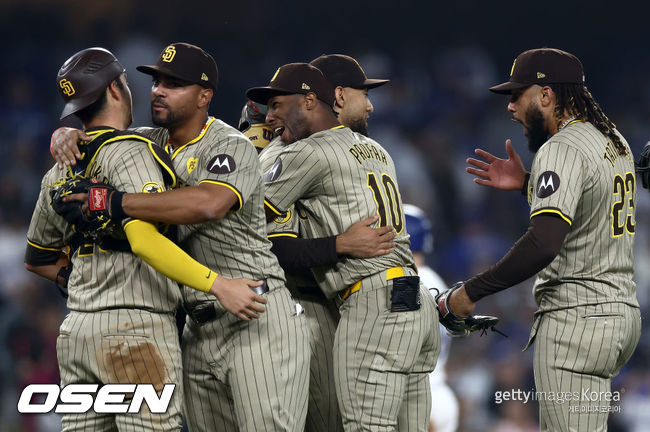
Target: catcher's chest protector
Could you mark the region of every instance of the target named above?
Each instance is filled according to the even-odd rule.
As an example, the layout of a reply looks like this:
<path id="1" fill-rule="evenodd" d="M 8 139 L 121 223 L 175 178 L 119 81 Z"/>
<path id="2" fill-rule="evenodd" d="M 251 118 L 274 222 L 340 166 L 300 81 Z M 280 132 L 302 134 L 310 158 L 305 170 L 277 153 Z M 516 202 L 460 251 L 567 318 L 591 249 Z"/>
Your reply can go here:
<path id="1" fill-rule="evenodd" d="M 138 141 L 145 145 L 152 154 L 157 162 L 162 173 L 166 188 L 173 188 L 177 186 L 177 177 L 171 160 L 168 154 L 159 146 L 151 140 L 139 134 L 132 131 L 121 131 L 113 129 L 103 129 L 101 130 L 87 131 L 87 134 L 94 138 L 89 142 L 79 142 L 79 148 L 81 155 L 77 162 L 75 169 L 78 174 L 82 174 L 87 177 L 93 176 L 94 170 L 94 162 L 100 149 L 104 146 L 120 141 L 127 140 Z M 72 174 L 71 169 L 69 174 Z"/>

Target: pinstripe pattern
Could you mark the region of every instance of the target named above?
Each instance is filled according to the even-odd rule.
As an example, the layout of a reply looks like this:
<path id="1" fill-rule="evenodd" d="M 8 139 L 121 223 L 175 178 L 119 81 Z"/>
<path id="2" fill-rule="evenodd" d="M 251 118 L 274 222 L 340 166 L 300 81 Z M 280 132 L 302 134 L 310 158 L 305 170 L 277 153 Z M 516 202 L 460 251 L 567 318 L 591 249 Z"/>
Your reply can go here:
<path id="1" fill-rule="evenodd" d="M 596 306 L 583 306 L 544 313 L 539 319 L 534 360 L 536 390 L 542 394 L 571 394 L 570 400 L 563 403 L 539 397 L 541 431 L 606 431 L 608 413 L 606 408 L 611 404 L 607 397 L 592 395 L 611 391 L 611 378 L 617 375 L 622 366 L 629 360 L 639 340 L 641 329 L 640 310 L 621 303 L 609 303 Z"/>
<path id="2" fill-rule="evenodd" d="M 287 286 L 292 294 L 305 310 L 305 317 L 310 333 L 310 366 L 309 399 L 305 432 L 339 432 L 343 430 L 342 421 L 338 405 L 334 383 L 333 362 L 333 349 L 335 332 L 340 316 L 335 304 L 321 296 L 301 294 L 299 288 L 303 289 L 319 291 L 316 281 L 312 278 L 301 277 L 287 273 Z M 298 236 L 300 231 L 299 218 L 296 209 L 292 206 L 286 216 L 278 218 L 267 225 L 268 234 L 281 236 L 292 235 Z M 273 151 L 281 145 L 281 141 L 277 140 L 267 146 L 264 151 Z"/>
<path id="3" fill-rule="evenodd" d="M 529 186 L 529 201 L 531 205 L 531 217 L 546 212 L 558 215 L 572 225 L 558 256 L 553 262 L 538 274 L 533 291 L 539 306 L 529 342 L 536 341 L 534 361 L 535 381 L 539 397 L 541 431 L 606 431 L 609 401 L 605 396 L 590 396 L 610 391 L 611 379 L 630 358 L 639 340 L 641 324 L 634 277 L 633 249 L 634 233 L 625 228 L 617 235 L 614 227 L 625 225 L 628 216 L 633 224 L 636 192 L 634 185 L 634 168 L 630 149 L 622 138 L 630 154 L 619 157 L 604 136 L 591 123 L 573 122 L 556 134 L 540 148 L 534 159 Z M 549 171 L 557 174 L 549 190 Z M 565 395 L 563 403 L 558 401 L 558 395 Z M 621 179 L 616 191 L 616 177 Z"/>
<path id="4" fill-rule="evenodd" d="M 427 431 L 431 399 L 428 376 L 435 364 L 440 345 L 440 336 L 432 298 L 422 287 L 421 294 L 422 307 L 419 311 L 400 313 L 390 313 L 390 288 L 386 286 L 371 290 L 362 290 L 349 298 L 340 308 L 341 320 L 336 333 L 336 342 L 334 348 L 334 364 L 339 405 L 343 416 L 345 430 L 408 431 Z"/>
<path id="5" fill-rule="evenodd" d="M 159 389 L 163 383 L 177 383 L 168 413 L 151 415 L 144 406 L 140 415 L 109 416 L 98 415 L 91 411 L 81 415 L 63 415 L 64 430 L 137 430 L 179 430 L 181 426 L 182 387 L 180 383 L 181 363 L 177 332 L 173 315 L 180 301 L 181 294 L 177 284 L 158 273 L 131 253 L 104 251 L 95 245 L 86 250 L 82 247 L 72 256 L 73 268 L 68 284 L 68 307 L 71 311 L 61 327 L 57 350 L 62 385 L 73 383 L 152 383 Z M 138 141 L 122 140 L 103 147 L 88 170 L 92 174 L 126 192 L 141 192 L 146 183 L 164 184 L 158 165 L 144 143 Z M 61 172 L 54 166 L 44 177 L 40 194 L 28 233 L 28 240 L 41 246 L 58 248 L 70 241 L 70 229 L 62 218 L 55 214 L 49 203 L 49 189 Z"/>
<path id="6" fill-rule="evenodd" d="M 185 305 L 189 310 L 207 303 L 216 304 L 218 318 L 200 327 L 189 318 L 183 336 L 183 358 L 187 421 L 192 431 L 303 431 L 307 411 L 309 368 L 309 340 L 304 315 L 295 316 L 295 304 L 285 286 L 284 274 L 270 248 L 271 244 L 267 237 L 263 206 L 264 190 L 257 152 L 246 136 L 219 120 L 210 117 L 201 137 L 171 152 L 175 169 L 182 184 L 194 186 L 204 181 L 217 182 L 228 185 L 240 198 L 242 207 L 228 213 L 222 220 L 179 227 L 182 248 L 199 262 L 230 278 L 246 277 L 255 280 L 266 279 L 270 290 L 265 313 L 258 319 L 245 323 L 227 313 L 213 296 L 184 286 L 183 293 Z M 229 155 L 236 165 L 231 172 L 211 173 L 213 158 L 218 155 Z M 167 142 L 168 136 L 165 129 L 139 129 L 159 142 Z"/>
<path id="7" fill-rule="evenodd" d="M 372 173 L 380 180 L 385 173 L 396 182 L 397 178 L 393 162 L 387 152 L 376 142 L 347 128 L 341 128 L 318 132 L 305 139 L 284 147 L 280 157 L 282 161 L 282 172 L 276 180 L 266 184 L 266 200 L 283 212 L 298 200 L 310 217 L 303 221 L 304 235 L 308 238 L 325 237 L 342 233 L 354 223 L 377 214 L 378 208 L 374 195 L 368 185 L 368 173 Z M 415 268 L 405 228 L 393 239 L 396 244 L 389 254 L 369 259 L 345 259 L 329 269 L 314 269 L 315 277 L 324 293 L 329 297 L 334 296 L 339 290 L 381 270 L 396 266 Z M 274 154 L 262 152 L 259 158 L 266 173 L 275 163 Z M 399 201 L 399 221 L 388 218 L 388 222 L 396 226 L 403 223 L 403 214 L 401 210 L 401 198 L 392 202 Z M 390 214 L 385 188 L 379 180 L 379 187 L 386 203 L 386 213 Z M 368 158 L 354 157 L 361 147 Z"/>
<path id="8" fill-rule="evenodd" d="M 535 296 L 541 310 L 546 310 L 609 302 L 623 302 L 638 308 L 635 284 L 633 280 L 633 244 L 634 236 L 627 233 L 619 237 L 612 237 L 612 208 L 618 197 L 613 194 L 613 179 L 618 174 L 624 178 L 627 172 L 634 172 L 631 150 L 627 156 L 618 157 L 613 165 L 602 156 L 606 153 L 607 140 L 591 123 L 574 123 L 563 129 L 542 146 L 536 155 L 532 166 L 530 182 L 531 187 L 537 188 L 540 174 L 549 171 L 557 173 L 560 179 L 560 185 L 556 192 L 545 198 L 539 198 L 535 190 L 531 194 L 531 214 L 546 210 L 558 210 L 572 221 L 571 229 L 557 258 L 547 267 L 539 273 L 535 285 Z M 628 208 L 626 202 L 621 215 L 622 222 Z"/>
<path id="9" fill-rule="evenodd" d="M 431 401 L 428 374 L 434 368 L 440 345 L 437 316 L 432 298 L 422 291 L 420 311 L 397 313 L 390 312 L 390 295 L 393 283 L 386 281 L 386 268 L 403 267 L 406 275 L 416 274 L 407 234 L 403 226 L 403 216 L 393 161 L 379 144 L 346 128 L 336 128 L 313 134 L 308 138 L 284 147 L 280 155 L 265 151 L 260 155 L 263 169 L 267 172 L 266 199 L 276 210 L 285 211 L 295 202 L 301 216 L 301 234 L 310 239 L 340 234 L 354 223 L 379 212 L 381 200 L 388 220 L 396 229 L 395 248 L 385 256 L 369 259 L 345 259 L 330 268 L 316 268 L 312 270 L 322 291 L 330 298 L 353 283 L 362 280 L 362 288 L 340 306 L 341 318 L 336 331 L 333 355 L 336 392 L 345 430 L 410 431 L 427 431 Z M 278 158 L 282 162 L 281 172 L 269 175 Z M 371 188 L 371 175 L 376 181 L 381 198 Z"/>
<path id="10" fill-rule="evenodd" d="M 304 431 L 308 386 L 308 331 L 304 322 L 304 315 L 295 316 L 290 313 L 294 308 L 294 303 L 286 289 L 277 289 L 268 294 L 267 312 L 248 323 L 237 320 L 234 316 L 227 314 L 200 327 L 189 318 L 182 338 L 185 373 L 186 405 L 188 425 L 192 431 Z"/>
<path id="11" fill-rule="evenodd" d="M 40 247 L 59 250 L 69 243 L 70 239 L 74 233 L 72 229 L 63 218 L 56 214 L 50 204 L 50 197 L 49 192 L 52 185 L 63 176 L 63 172 L 55 165 L 44 175 L 41 183 L 41 187 L 37 201 L 30 223 L 27 234 L 28 241 Z"/>
<path id="12" fill-rule="evenodd" d="M 72 311 L 63 322 L 57 342 L 57 353 L 61 374 L 61 385 L 77 383 L 151 383 L 159 391 L 164 384 L 178 383 L 174 393 L 167 413 L 151 415 L 144 403 L 140 414 L 111 415 L 94 413 L 91 409 L 87 414 L 64 415 L 62 421 L 64 431 L 79 431 L 124 430 L 141 431 L 180 430 L 181 425 L 180 412 L 182 400 L 181 371 L 181 356 L 174 316 L 170 314 L 157 314 L 135 309 L 114 309 L 89 313 Z"/>

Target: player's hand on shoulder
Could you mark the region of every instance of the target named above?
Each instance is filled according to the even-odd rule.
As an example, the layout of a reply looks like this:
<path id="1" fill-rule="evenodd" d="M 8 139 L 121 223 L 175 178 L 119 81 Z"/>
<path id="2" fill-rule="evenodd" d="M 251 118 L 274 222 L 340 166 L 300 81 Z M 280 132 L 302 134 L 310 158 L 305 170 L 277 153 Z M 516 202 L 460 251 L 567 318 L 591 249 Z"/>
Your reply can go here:
<path id="1" fill-rule="evenodd" d="M 76 160 L 82 157 L 78 147 L 78 141 L 90 141 L 92 138 L 83 131 L 81 130 L 68 127 L 63 127 L 54 131 L 51 138 L 50 150 L 52 155 L 56 161 L 60 170 L 67 166 L 76 165 Z"/>
<path id="2" fill-rule="evenodd" d="M 217 298 L 227 311 L 242 320 L 247 321 L 257 318 L 266 310 L 263 305 L 267 303 L 266 298 L 254 292 L 251 288 L 257 287 L 262 285 L 263 281 L 255 281 L 244 278 L 229 279 L 219 275 L 215 280 L 210 290 Z"/>
<path id="3" fill-rule="evenodd" d="M 377 228 L 371 227 L 379 219 L 376 215 L 356 223 L 351 226 L 343 233 L 336 237 L 336 250 L 338 254 L 343 254 L 352 256 L 356 258 L 371 258 L 387 254 L 395 245 L 393 241 L 396 235 L 392 226 L 386 226 Z"/>
<path id="4" fill-rule="evenodd" d="M 508 159 L 501 159 L 482 149 L 476 149 L 474 152 L 484 160 L 469 158 L 465 161 L 473 167 L 466 167 L 466 172 L 475 176 L 474 182 L 478 184 L 504 190 L 521 190 L 525 181 L 526 171 L 520 157 L 513 148 L 510 138 L 505 142 L 506 151 Z"/>

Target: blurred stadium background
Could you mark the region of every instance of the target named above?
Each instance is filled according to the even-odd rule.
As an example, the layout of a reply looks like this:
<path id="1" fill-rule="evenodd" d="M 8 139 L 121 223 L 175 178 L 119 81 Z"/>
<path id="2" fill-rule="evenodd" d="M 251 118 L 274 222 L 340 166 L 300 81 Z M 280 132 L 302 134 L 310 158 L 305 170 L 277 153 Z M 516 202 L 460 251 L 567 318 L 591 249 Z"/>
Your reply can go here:
<path id="1" fill-rule="evenodd" d="M 647 26 L 648 6 L 626 7 L 622 1 L 614 11 L 609 2 L 541 2 L 530 6 L 520 2 L 421 2 L 356 1 L 319 3 L 251 0 L 242 2 L 198 1 L 169 2 L 114 0 L 1 0 L 0 5 L 1 62 L 0 67 L 0 307 L 0 431 L 47 431 L 61 429 L 55 415 L 21 416 L 16 411 L 17 396 L 26 384 L 59 382 L 55 350 L 58 327 L 67 310 L 53 285 L 27 273 L 22 266 L 26 232 L 42 175 L 53 163 L 48 150 L 51 131 L 59 126 L 60 101 L 55 86 L 56 71 L 65 59 L 80 49 L 98 45 L 112 50 L 126 67 L 134 99 L 135 125 L 150 124 L 148 94 L 151 78 L 135 71 L 135 65 L 153 63 L 167 43 L 182 41 L 200 45 L 214 56 L 220 68 L 220 85 L 211 106 L 211 114 L 235 125 L 248 87 L 265 84 L 279 65 L 296 61 L 308 61 L 324 53 L 344 53 L 357 57 L 370 77 L 391 78 L 391 83 L 369 93 L 376 110 L 370 121 L 370 135 L 384 145 L 396 160 L 403 199 L 424 208 L 434 220 L 435 249 L 428 262 L 449 284 L 477 273 L 500 258 L 528 226 L 527 203 L 519 194 L 497 192 L 475 185 L 464 171 L 465 161 L 477 146 L 503 156 L 505 139 L 510 137 L 529 167 L 531 159 L 521 127 L 511 122 L 506 111 L 507 98 L 491 94 L 486 88 L 506 79 L 515 55 L 526 49 L 548 45 L 570 51 L 583 60 L 589 89 L 629 142 L 636 157 L 650 136 L 650 57 L 646 48 L 650 36 Z M 477 311 L 502 317 L 507 339 L 494 334 L 453 341 L 448 369 L 449 381 L 461 400 L 461 431 L 532 431 L 537 429 L 537 404 L 513 402 L 495 403 L 496 390 L 533 390 L 532 350 L 522 354 L 535 308 L 530 281 L 481 302 Z M 650 431 L 650 329 L 646 323 L 638 350 L 612 387 L 622 392 L 621 412 L 610 416 L 610 431 Z M 636 280 L 644 317 L 650 307 L 650 193 L 639 189 L 637 209 Z"/>

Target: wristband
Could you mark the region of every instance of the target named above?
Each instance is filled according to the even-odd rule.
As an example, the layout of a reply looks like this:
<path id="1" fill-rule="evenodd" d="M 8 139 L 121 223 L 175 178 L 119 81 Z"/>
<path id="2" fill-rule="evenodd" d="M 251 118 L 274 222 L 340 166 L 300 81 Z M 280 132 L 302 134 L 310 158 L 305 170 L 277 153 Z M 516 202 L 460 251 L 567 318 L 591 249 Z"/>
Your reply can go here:
<path id="1" fill-rule="evenodd" d="M 110 213 L 111 219 L 117 222 L 122 220 L 128 217 L 128 216 L 124 211 L 122 204 L 123 197 L 125 193 L 118 191 L 114 191 L 110 199 Z"/>

